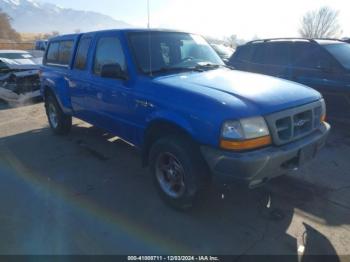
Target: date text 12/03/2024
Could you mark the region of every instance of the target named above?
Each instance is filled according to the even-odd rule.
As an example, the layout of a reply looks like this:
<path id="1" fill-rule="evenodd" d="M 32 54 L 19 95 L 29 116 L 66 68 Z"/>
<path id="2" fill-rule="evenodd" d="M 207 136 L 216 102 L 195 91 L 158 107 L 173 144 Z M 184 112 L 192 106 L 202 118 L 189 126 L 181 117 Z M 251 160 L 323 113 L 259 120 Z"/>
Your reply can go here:
<path id="1" fill-rule="evenodd" d="M 213 256 L 128 256 L 128 261 L 220 261 L 219 257 Z"/>

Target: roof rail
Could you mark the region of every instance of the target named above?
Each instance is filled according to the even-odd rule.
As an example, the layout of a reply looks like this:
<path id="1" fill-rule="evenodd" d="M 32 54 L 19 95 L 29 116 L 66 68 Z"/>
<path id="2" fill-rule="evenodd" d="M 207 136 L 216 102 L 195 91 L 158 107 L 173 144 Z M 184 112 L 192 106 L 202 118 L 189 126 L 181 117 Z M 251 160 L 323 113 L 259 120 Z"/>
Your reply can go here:
<path id="1" fill-rule="evenodd" d="M 291 37 L 287 37 L 285 38 L 278 38 L 260 39 L 254 40 L 247 43 L 247 44 L 260 43 L 264 43 L 272 41 L 285 40 L 301 40 L 308 41 L 312 43 L 317 43 L 317 40 L 321 40 L 338 41 L 345 42 L 346 40 L 347 39 L 329 38 L 301 38 Z"/>
<path id="2" fill-rule="evenodd" d="M 259 39 L 248 42 L 247 44 L 260 43 L 258 42 L 264 43 L 272 41 L 285 40 L 301 40 L 308 41 L 312 43 L 316 43 L 316 40 L 315 39 L 307 38 L 288 37 L 284 37 L 286 38 L 275 38 L 263 39 Z"/>
<path id="3" fill-rule="evenodd" d="M 342 39 L 336 38 L 313 38 L 316 40 L 323 40 L 338 41 L 344 41 Z"/>

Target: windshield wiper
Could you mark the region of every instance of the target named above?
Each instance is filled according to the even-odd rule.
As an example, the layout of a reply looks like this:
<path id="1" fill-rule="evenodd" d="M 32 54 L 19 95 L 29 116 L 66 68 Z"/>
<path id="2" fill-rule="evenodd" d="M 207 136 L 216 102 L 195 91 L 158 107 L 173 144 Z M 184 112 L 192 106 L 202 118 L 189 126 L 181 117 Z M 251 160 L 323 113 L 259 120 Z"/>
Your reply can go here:
<path id="1" fill-rule="evenodd" d="M 174 72 L 191 71 L 200 72 L 204 72 L 205 70 L 209 70 L 216 69 L 222 67 L 228 68 L 232 70 L 235 68 L 222 64 L 205 63 L 201 63 L 199 64 L 198 64 L 194 67 L 163 67 L 159 69 L 145 72 L 145 73 L 150 75 L 157 74 Z"/>
<path id="2" fill-rule="evenodd" d="M 227 68 L 233 70 L 235 70 L 235 67 L 224 64 L 225 65 L 219 65 L 222 67 Z"/>
<path id="3" fill-rule="evenodd" d="M 197 69 L 204 69 L 202 70 L 209 69 L 209 70 L 216 69 L 222 67 L 227 68 L 233 70 L 236 68 L 223 64 L 219 64 L 207 63 L 201 63 L 196 66 Z"/>
<path id="4" fill-rule="evenodd" d="M 163 67 L 161 68 L 153 71 L 149 71 L 145 73 L 150 74 L 166 73 L 171 72 L 186 71 L 190 71 L 203 72 L 203 69 L 195 67 Z"/>

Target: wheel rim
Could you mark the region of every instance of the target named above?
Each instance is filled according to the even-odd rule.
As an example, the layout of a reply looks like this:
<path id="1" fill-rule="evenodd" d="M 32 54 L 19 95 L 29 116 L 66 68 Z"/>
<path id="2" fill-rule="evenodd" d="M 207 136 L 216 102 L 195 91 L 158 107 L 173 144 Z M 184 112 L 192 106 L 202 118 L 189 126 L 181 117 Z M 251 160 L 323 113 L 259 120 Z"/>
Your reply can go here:
<path id="1" fill-rule="evenodd" d="M 162 190 L 169 196 L 173 198 L 180 198 L 184 194 L 186 189 L 184 180 L 185 176 L 184 168 L 182 166 L 180 162 L 173 154 L 169 153 L 161 153 L 158 157 L 156 163 L 156 173 L 157 179 Z"/>
<path id="2" fill-rule="evenodd" d="M 57 128 L 58 124 L 58 120 L 56 107 L 51 103 L 50 102 L 48 109 L 48 114 L 50 122 L 53 128 Z"/>

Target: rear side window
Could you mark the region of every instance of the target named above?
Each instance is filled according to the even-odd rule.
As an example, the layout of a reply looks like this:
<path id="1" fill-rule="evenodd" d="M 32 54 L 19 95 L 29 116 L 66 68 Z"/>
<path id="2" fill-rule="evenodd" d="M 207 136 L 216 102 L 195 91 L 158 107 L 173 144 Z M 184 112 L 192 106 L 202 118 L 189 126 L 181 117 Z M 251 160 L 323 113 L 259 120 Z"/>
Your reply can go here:
<path id="1" fill-rule="evenodd" d="M 258 44 L 255 49 L 255 53 L 252 59 L 253 64 L 254 63 L 265 64 L 266 62 L 266 58 L 268 57 L 268 53 L 267 46 L 264 44 Z"/>
<path id="2" fill-rule="evenodd" d="M 259 44 L 256 49 L 256 51 L 253 60 L 254 63 L 282 66 L 286 66 L 289 64 L 290 50 L 290 44 L 286 42 L 287 43 L 279 42 L 271 42 L 269 43 Z"/>
<path id="3" fill-rule="evenodd" d="M 50 43 L 47 54 L 46 59 L 46 63 L 60 65 L 65 65 L 65 66 L 69 65 L 71 59 L 73 48 L 74 41 L 58 41 L 58 42 L 54 42 Z"/>
<path id="4" fill-rule="evenodd" d="M 286 66 L 289 64 L 290 56 L 290 43 L 271 43 L 267 45 L 267 55 L 266 59 L 268 64 L 275 65 Z"/>
<path id="5" fill-rule="evenodd" d="M 73 45 L 73 41 L 62 41 L 61 43 L 60 41 L 59 54 L 59 64 L 64 65 L 69 65 L 70 63 L 71 58 L 72 54 Z"/>
<path id="6" fill-rule="evenodd" d="M 299 42 L 297 42 L 293 44 L 293 58 L 292 62 L 293 66 L 298 67 L 304 68 L 315 69 L 319 66 L 321 62 L 324 63 L 324 60 L 329 59 L 329 57 L 326 57 L 324 52 L 320 52 L 322 51 L 317 45 L 309 43 Z"/>
<path id="7" fill-rule="evenodd" d="M 76 57 L 74 68 L 79 70 L 83 70 L 86 68 L 87 62 L 87 58 L 89 50 L 89 49 L 92 39 L 91 37 L 84 37 L 80 40 L 79 44 Z"/>
<path id="8" fill-rule="evenodd" d="M 251 61 L 254 52 L 254 48 L 255 49 L 253 45 L 247 45 L 239 47 L 234 56 L 234 60 L 247 61 Z"/>
<path id="9" fill-rule="evenodd" d="M 126 67 L 125 58 L 120 41 L 117 37 L 103 37 L 99 39 L 96 49 L 96 52 L 94 62 L 94 68 L 93 70 L 94 74 L 100 76 L 101 74 L 102 66 L 108 64 L 116 64 L 116 63 L 120 65 L 122 70 L 126 72 Z"/>
<path id="10" fill-rule="evenodd" d="M 49 48 L 47 54 L 47 56 L 46 61 L 49 63 L 58 63 L 59 51 L 59 42 L 52 42 L 51 44 L 50 42 Z"/>

